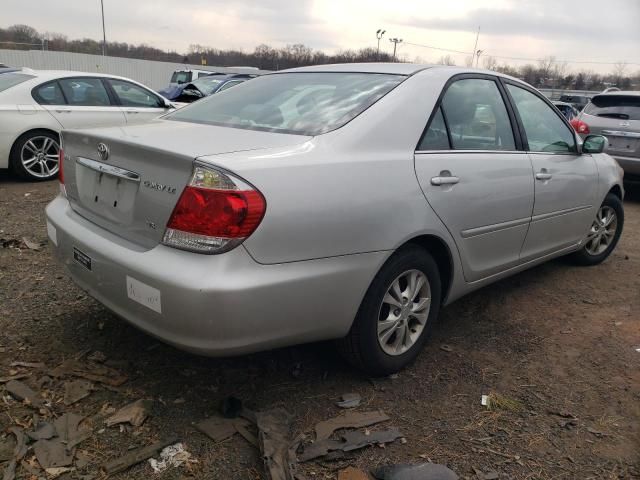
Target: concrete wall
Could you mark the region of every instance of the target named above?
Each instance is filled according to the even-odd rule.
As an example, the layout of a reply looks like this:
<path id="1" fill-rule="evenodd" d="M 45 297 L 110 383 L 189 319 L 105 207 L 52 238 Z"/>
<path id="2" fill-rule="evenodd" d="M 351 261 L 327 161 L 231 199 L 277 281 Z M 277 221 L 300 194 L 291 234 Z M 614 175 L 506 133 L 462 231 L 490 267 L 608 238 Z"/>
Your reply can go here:
<path id="1" fill-rule="evenodd" d="M 251 69 L 190 65 L 176 63 L 141 60 L 87 54 L 34 50 L 25 51 L 0 49 L 0 62 L 13 67 L 27 67 L 36 70 L 68 70 L 84 72 L 94 72 L 116 75 L 130 78 L 142 83 L 156 90 L 160 89 L 168 85 L 172 72 L 177 69 L 193 68 L 218 72 L 239 73 L 258 73 L 262 71 Z"/>

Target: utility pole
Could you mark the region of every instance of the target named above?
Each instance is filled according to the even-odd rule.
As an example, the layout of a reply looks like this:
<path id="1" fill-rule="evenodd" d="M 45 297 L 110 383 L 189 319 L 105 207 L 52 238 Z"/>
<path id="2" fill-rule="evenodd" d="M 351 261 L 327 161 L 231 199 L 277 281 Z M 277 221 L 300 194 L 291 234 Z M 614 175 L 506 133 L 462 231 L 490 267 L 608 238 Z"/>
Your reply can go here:
<path id="1" fill-rule="evenodd" d="M 473 66 L 473 57 L 476 55 L 479 38 L 480 31 L 480 27 L 479 25 L 478 29 L 475 42 L 473 51 L 472 56 L 471 66 Z"/>
<path id="2" fill-rule="evenodd" d="M 479 66 L 479 59 L 483 52 L 484 51 L 480 49 L 475 52 L 475 54 L 477 59 L 476 62 L 476 68 L 480 67 Z"/>
<path id="3" fill-rule="evenodd" d="M 381 59 L 380 58 L 380 41 L 385 33 L 386 33 L 386 30 L 378 29 L 376 33 L 377 41 L 377 60 Z"/>
<path id="4" fill-rule="evenodd" d="M 104 0 L 101 0 L 101 4 L 102 22 L 103 36 L 102 55 L 105 56 L 106 54 L 106 32 L 105 28 L 104 11 Z"/>
<path id="5" fill-rule="evenodd" d="M 403 39 L 396 38 L 392 38 L 391 37 L 390 42 L 394 43 L 393 58 L 394 63 L 396 59 L 396 51 L 398 43 L 402 43 L 403 41 Z"/>

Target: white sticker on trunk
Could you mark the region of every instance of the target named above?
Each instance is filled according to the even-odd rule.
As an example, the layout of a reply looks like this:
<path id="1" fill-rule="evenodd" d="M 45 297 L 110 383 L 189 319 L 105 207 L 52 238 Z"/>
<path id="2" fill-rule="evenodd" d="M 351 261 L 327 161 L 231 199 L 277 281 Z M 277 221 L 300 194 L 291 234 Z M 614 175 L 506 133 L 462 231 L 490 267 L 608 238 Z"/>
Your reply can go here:
<path id="1" fill-rule="evenodd" d="M 161 295 L 160 291 L 146 284 L 126 275 L 127 289 L 127 294 L 129 298 L 145 306 L 158 313 L 161 313 Z"/>
<path id="2" fill-rule="evenodd" d="M 58 245 L 57 238 L 57 234 L 55 226 L 52 225 L 47 219 L 46 224 L 48 236 L 52 243 L 57 247 Z"/>

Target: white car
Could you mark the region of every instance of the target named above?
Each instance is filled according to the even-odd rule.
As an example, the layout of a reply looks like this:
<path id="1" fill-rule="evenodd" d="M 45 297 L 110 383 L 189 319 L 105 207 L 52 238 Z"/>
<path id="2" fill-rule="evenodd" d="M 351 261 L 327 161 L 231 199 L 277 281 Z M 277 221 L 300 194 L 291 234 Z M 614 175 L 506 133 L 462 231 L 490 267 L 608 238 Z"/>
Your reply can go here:
<path id="1" fill-rule="evenodd" d="M 0 75 L 0 169 L 11 167 L 16 174 L 27 180 L 46 180 L 55 177 L 58 172 L 59 134 L 62 129 L 123 125 L 146 122 L 175 108 L 171 102 L 143 85 L 126 78 L 100 74 L 65 71 L 36 71 L 25 69 Z"/>

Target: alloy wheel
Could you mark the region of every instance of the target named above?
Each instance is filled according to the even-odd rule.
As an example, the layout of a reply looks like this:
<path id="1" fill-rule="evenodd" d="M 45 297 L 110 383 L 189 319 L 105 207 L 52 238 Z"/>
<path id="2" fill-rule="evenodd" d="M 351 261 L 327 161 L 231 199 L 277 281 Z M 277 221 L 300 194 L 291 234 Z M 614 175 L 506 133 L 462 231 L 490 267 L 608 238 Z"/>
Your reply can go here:
<path id="1" fill-rule="evenodd" d="M 27 140 L 22 147 L 20 157 L 22 165 L 27 172 L 34 177 L 41 178 L 48 178 L 53 176 L 58 173 L 59 167 L 59 145 L 57 141 L 47 136 L 34 136 Z"/>
<path id="2" fill-rule="evenodd" d="M 615 211 L 611 206 L 602 205 L 598 211 L 595 219 L 591 227 L 586 241 L 585 248 L 588 254 L 595 256 L 602 254 L 610 246 L 614 239 L 617 228 L 617 216 Z"/>
<path id="3" fill-rule="evenodd" d="M 394 356 L 400 355 L 408 351 L 416 342 L 424 330 L 429 314 L 431 303 L 431 289 L 427 276 L 419 270 L 408 270 L 397 277 L 388 288 L 381 303 L 378 316 L 377 331 L 379 345 L 386 354 Z"/>

